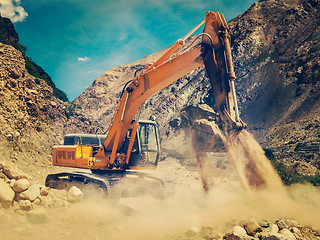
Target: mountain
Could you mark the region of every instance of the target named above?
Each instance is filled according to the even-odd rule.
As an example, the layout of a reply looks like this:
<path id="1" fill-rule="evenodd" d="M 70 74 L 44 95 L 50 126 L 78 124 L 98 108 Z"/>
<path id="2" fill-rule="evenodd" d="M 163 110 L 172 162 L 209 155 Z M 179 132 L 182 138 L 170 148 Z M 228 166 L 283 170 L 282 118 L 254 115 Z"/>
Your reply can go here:
<path id="1" fill-rule="evenodd" d="M 51 78 L 40 66 L 33 62 L 32 58 L 27 57 L 25 52 L 27 48 L 23 45 L 19 43 L 19 38 L 12 23 L 10 19 L 2 17 L 0 16 L 0 42 L 4 44 L 10 45 L 12 46 L 21 52 L 24 58 L 26 67 L 28 73 L 37 78 L 45 80 L 48 85 L 52 87 L 54 91 L 54 95 L 58 98 L 63 101 L 68 101 L 67 95 L 61 90 L 57 88 Z"/>
<path id="2" fill-rule="evenodd" d="M 232 52 L 237 79 L 236 85 L 242 119 L 248 124 L 248 128 L 265 148 L 271 149 L 275 155 L 291 166 L 302 161 L 311 168 L 310 162 L 313 166 L 320 167 L 319 152 L 320 139 L 319 96 L 319 67 L 320 63 L 319 44 L 319 0 L 260 0 L 252 5 L 247 11 L 229 22 L 232 45 Z M 195 70 L 153 96 L 142 106 L 141 118 L 152 118 L 158 120 L 163 140 L 172 135 L 181 128 L 180 111 L 187 106 L 195 106 L 204 102 L 214 108 L 214 102 L 209 83 L 203 67 Z M 115 67 L 101 75 L 87 90 L 72 102 L 82 110 L 106 128 L 111 119 L 123 85 L 134 77 L 135 72 L 147 64 L 155 61 L 166 50 L 162 50 L 133 63 Z M 186 44 L 190 43 L 197 36 L 192 36 Z"/>
<path id="3" fill-rule="evenodd" d="M 0 18 L 0 31 L 3 37 L 2 40 L 6 39 L 10 41 L 10 45 L 0 43 L 0 128 L 0 161 L 10 161 L 15 162 L 23 171 L 35 173 L 36 177 L 41 177 L 42 182 L 46 170 L 51 168 L 51 159 L 52 147 L 62 142 L 65 134 L 71 132 L 84 132 L 91 133 L 96 131 L 97 125 L 87 117 L 78 112 L 74 105 L 63 101 L 55 96 L 55 88 L 49 85 L 45 79 L 32 76 L 27 69 L 25 57 L 21 51 L 11 45 L 18 44 L 18 38 L 14 30 L 12 23 L 8 19 Z M 49 77 L 40 66 L 35 65 L 41 74 Z"/>
<path id="4" fill-rule="evenodd" d="M 19 38 L 18 35 L 15 30 L 14 26 L 11 21 L 10 19 L 2 17 L 0 16 L 0 38 L 1 42 L 13 43 L 17 43 L 19 42 Z"/>
<path id="5" fill-rule="evenodd" d="M 252 131 L 264 146 L 274 151 L 277 156 L 290 165 L 299 167 L 301 160 L 304 164 L 311 163 L 320 169 L 319 149 L 320 145 L 320 93 L 319 76 L 320 68 L 320 20 L 319 1 L 309 0 L 294 1 L 290 0 L 280 1 L 270 1 L 266 0 L 257 2 L 243 14 L 232 20 L 229 24 L 231 30 L 234 60 L 238 78 L 237 85 L 242 117 Z"/>

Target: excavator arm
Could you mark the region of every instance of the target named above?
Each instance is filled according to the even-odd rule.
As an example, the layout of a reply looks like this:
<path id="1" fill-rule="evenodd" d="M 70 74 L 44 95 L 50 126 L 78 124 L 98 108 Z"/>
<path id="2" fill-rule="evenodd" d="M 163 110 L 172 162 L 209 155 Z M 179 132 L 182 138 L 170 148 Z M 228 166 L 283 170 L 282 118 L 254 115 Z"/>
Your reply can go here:
<path id="1" fill-rule="evenodd" d="M 134 150 L 135 141 L 141 138 L 136 136 L 143 127 L 139 127 L 139 122 L 134 121 L 135 116 L 141 106 L 148 98 L 195 69 L 205 65 L 208 76 L 210 80 L 221 120 L 227 123 L 228 128 L 225 135 L 229 141 L 233 141 L 245 126 L 239 117 L 234 85 L 235 75 L 231 58 L 230 39 L 226 22 L 222 14 L 215 12 L 207 12 L 206 18 L 187 34 L 184 38 L 179 40 L 172 46 L 154 63 L 145 67 L 141 74 L 130 81 L 124 86 L 119 103 L 106 134 L 101 136 L 80 134 L 70 134 L 65 137 L 64 145 L 54 147 L 53 152 L 53 165 L 82 168 L 88 168 L 92 170 L 123 170 L 130 168 L 141 167 L 130 162 L 130 156 Z M 197 30 L 204 22 L 205 24 L 202 35 L 202 42 L 177 53 L 177 50 L 184 44 L 185 40 Z M 140 142 L 140 153 L 139 157 L 142 157 L 142 147 Z M 152 151 L 145 151 L 145 154 L 153 154 Z M 155 167 L 157 160 L 150 164 Z M 155 159 L 159 159 L 159 145 L 157 156 Z M 145 122 L 144 127 L 147 128 L 148 123 Z M 149 136 L 145 135 L 145 140 L 148 140 Z M 137 157 L 136 153 L 132 159 Z"/>
<path id="2" fill-rule="evenodd" d="M 221 119 L 229 123 L 232 129 L 232 140 L 236 137 L 238 132 L 245 127 L 245 124 L 241 121 L 239 117 L 234 85 L 235 75 L 231 58 L 230 39 L 226 22 L 222 14 L 215 12 L 207 12 L 205 20 L 200 23 L 196 28 L 205 21 L 205 25 L 202 36 L 202 44 L 196 46 L 185 53 L 172 58 L 169 58 L 184 44 L 184 40 L 190 35 L 190 33 L 183 39 L 177 41 L 160 59 L 150 66 L 141 74 L 126 85 L 106 139 L 104 146 L 107 151 L 112 151 L 110 163 L 112 163 L 117 151 L 121 148 L 123 141 L 132 122 L 141 105 L 151 96 L 169 85 L 193 70 L 200 67 L 204 64 L 211 83 Z"/>
<path id="3" fill-rule="evenodd" d="M 228 27 L 225 19 L 222 14 L 218 13 L 207 12 L 206 17 L 206 23 L 203 32 L 204 34 L 202 43 L 204 48 L 206 48 L 206 53 L 203 57 L 204 64 L 210 81 L 221 120 L 229 123 L 231 130 L 228 137 L 230 142 L 233 142 L 236 138 L 240 131 L 246 127 L 245 123 L 240 119 L 238 109 L 235 87 L 234 82 L 236 78 L 232 61 L 230 41 L 230 36 L 228 33 Z"/>
<path id="4" fill-rule="evenodd" d="M 115 192 L 117 196 L 121 190 L 116 191 L 116 185 L 121 182 L 134 192 L 134 186 L 138 188 L 140 193 L 142 185 L 145 191 L 158 195 L 158 189 L 164 189 L 163 195 L 172 194 L 172 182 L 165 178 L 156 177 L 150 174 L 125 170 L 156 168 L 160 153 L 159 146 L 159 140 L 155 121 L 133 121 L 141 106 L 148 98 L 195 69 L 205 65 L 221 120 L 225 123 L 224 136 L 212 121 L 206 125 L 206 129 L 200 127 L 201 133 L 192 136 L 199 166 L 203 166 L 204 161 L 203 150 L 213 150 L 214 144 L 218 146 L 220 140 L 232 142 L 245 126 L 239 117 L 234 84 L 235 76 L 231 58 L 230 39 L 226 22 L 222 14 L 215 12 L 207 12 L 206 18 L 183 38 L 179 40 L 171 47 L 153 64 L 146 66 L 142 73 L 126 84 L 123 89 L 122 94 L 106 135 L 82 134 L 69 134 L 65 136 L 63 145 L 55 146 L 53 150 L 52 161 L 54 165 L 87 169 L 91 169 L 91 173 L 85 172 L 65 172 L 48 175 L 45 183 L 48 187 L 68 189 L 75 184 L 85 190 L 94 187 L 112 196 Z M 202 35 L 202 42 L 177 53 L 178 49 L 183 45 L 186 39 L 196 31 L 204 22 L 205 24 Z M 203 186 L 206 191 L 209 186 L 202 176 Z M 199 122 L 193 121 L 192 128 L 196 129 Z M 197 147 L 204 142 L 204 147 Z M 216 139 L 217 134 L 221 137 Z"/>

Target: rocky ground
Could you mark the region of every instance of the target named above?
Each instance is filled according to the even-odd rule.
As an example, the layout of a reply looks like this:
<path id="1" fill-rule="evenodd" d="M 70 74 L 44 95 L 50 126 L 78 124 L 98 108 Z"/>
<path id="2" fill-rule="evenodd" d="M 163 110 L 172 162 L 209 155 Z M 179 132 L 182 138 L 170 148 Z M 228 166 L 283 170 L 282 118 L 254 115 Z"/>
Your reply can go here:
<path id="1" fill-rule="evenodd" d="M 203 239 L 207 240 L 212 239 L 225 239 L 229 240 L 238 239 L 259 239 L 263 240 L 272 239 L 286 239 L 290 240 L 301 239 L 320 239 L 320 232 L 312 229 L 311 227 L 303 227 L 296 222 L 297 221 L 283 219 L 279 219 L 274 222 L 270 222 L 262 221 L 258 223 L 253 221 L 249 222 L 243 222 L 239 225 L 234 226 L 229 232 L 220 234 L 215 228 L 211 226 L 203 227 L 200 229 L 196 227 L 191 227 L 187 232 L 180 236 L 171 239 Z"/>
<path id="2" fill-rule="evenodd" d="M 214 176 L 215 185 L 207 195 L 202 190 L 199 173 L 190 167 L 187 168 L 178 163 L 177 159 L 169 158 L 165 161 L 160 163 L 157 174 L 168 176 L 174 181 L 176 188 L 175 194 L 171 198 L 159 200 L 146 195 L 135 198 L 122 198 L 117 200 L 107 199 L 96 194 L 84 195 L 76 186 L 68 191 L 47 188 L 33 180 L 11 163 L 1 163 L 0 196 L 1 207 L 0 212 L 0 234 L 7 239 L 107 239 L 161 239 L 176 240 L 180 239 L 201 240 L 224 239 L 287 239 L 291 240 L 320 239 L 319 224 L 318 220 L 320 191 L 310 186 L 303 186 L 287 189 L 285 193 L 269 191 L 263 191 L 247 193 L 243 191 L 240 184 L 229 173 L 234 170 L 230 165 L 226 164 L 220 171 L 220 177 Z M 222 156 L 210 156 L 213 163 L 218 163 Z"/>

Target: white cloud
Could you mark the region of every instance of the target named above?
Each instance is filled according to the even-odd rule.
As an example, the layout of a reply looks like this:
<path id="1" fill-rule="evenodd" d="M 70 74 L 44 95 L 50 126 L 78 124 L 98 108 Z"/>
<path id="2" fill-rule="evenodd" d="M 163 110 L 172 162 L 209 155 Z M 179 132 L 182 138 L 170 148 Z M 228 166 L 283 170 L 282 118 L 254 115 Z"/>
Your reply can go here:
<path id="1" fill-rule="evenodd" d="M 127 39 L 128 35 L 127 33 L 122 32 L 118 38 L 118 41 L 122 41 Z"/>
<path id="2" fill-rule="evenodd" d="M 24 9 L 24 8 L 20 6 L 21 2 L 20 0 L 0 0 L 0 12 L 2 17 L 6 17 L 10 19 L 13 22 L 20 22 L 24 20 L 28 15 L 28 14 Z"/>
<path id="3" fill-rule="evenodd" d="M 78 56 L 78 61 L 81 62 L 86 62 L 90 59 L 87 57 L 83 57 L 85 58 L 79 57 Z"/>

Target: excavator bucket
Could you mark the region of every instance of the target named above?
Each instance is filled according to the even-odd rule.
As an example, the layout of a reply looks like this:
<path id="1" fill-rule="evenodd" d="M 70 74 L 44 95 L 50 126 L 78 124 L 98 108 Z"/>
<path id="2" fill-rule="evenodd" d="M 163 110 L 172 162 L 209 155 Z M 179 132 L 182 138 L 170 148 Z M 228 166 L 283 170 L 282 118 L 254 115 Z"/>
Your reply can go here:
<path id="1" fill-rule="evenodd" d="M 197 106 L 191 106 L 185 107 L 182 111 L 180 116 L 182 124 L 186 133 L 192 138 L 192 142 L 193 148 L 196 152 L 223 152 L 227 151 L 227 140 L 220 128 L 217 122 L 220 122 L 220 118 L 218 114 L 211 108 L 205 104 L 201 104 Z"/>
<path id="2" fill-rule="evenodd" d="M 200 152 L 222 152 L 226 151 L 226 139 L 225 137 L 220 130 L 218 126 L 218 125 L 213 122 L 206 119 L 200 119 L 193 122 L 193 136 L 192 134 L 193 144 L 195 149 Z"/>
<path id="3" fill-rule="evenodd" d="M 234 84 L 234 80 L 236 79 L 233 67 L 230 44 L 230 37 L 228 33 L 228 27 L 223 14 L 215 12 L 207 12 L 206 17 L 206 23 L 204 27 L 202 43 L 206 50 L 203 59 L 208 77 L 211 84 L 213 93 L 220 117 L 222 121 L 229 123 L 229 125 L 225 130 L 226 140 L 229 142 L 233 142 L 237 137 L 241 130 L 246 126 L 239 117 L 237 102 Z"/>

